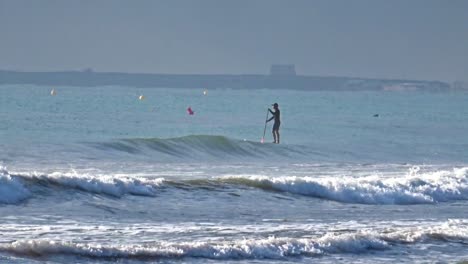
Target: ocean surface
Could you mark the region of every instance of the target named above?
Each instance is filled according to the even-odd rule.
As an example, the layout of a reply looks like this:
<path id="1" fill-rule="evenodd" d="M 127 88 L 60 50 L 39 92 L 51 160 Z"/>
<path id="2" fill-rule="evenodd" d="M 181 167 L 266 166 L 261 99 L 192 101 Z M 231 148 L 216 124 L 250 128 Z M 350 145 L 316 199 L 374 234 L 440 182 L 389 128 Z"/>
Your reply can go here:
<path id="1" fill-rule="evenodd" d="M 468 260 L 468 93 L 382 92 L 314 92 L 282 90 L 231 90 L 177 89 L 118 87 L 50 87 L 30 85 L 1 85 L 0 90 L 0 263 L 350 263 L 455 263 Z M 267 123 L 266 144 L 261 144 L 267 108 L 277 101 L 282 112 L 281 144 L 272 144 L 271 123 Z M 188 115 L 186 110 L 190 105 L 196 115 Z"/>

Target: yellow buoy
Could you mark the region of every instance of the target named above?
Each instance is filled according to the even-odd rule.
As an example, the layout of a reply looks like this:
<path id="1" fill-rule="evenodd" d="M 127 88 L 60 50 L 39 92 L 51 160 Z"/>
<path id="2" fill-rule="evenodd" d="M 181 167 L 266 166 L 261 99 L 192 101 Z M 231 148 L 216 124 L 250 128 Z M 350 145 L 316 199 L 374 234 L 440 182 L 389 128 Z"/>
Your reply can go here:
<path id="1" fill-rule="evenodd" d="M 56 93 L 55 89 L 52 89 L 50 92 L 51 95 L 54 96 L 56 95 Z"/>
<path id="2" fill-rule="evenodd" d="M 139 100 L 142 100 L 146 98 L 142 95 L 140 95 L 139 98 Z"/>

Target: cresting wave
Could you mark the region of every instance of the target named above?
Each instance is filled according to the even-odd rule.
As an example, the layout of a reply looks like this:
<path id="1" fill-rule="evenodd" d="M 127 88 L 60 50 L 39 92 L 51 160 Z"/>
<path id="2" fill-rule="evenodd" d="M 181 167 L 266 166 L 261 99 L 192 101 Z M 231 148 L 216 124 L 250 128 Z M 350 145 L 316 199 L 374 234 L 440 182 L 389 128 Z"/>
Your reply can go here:
<path id="1" fill-rule="evenodd" d="M 65 188 L 72 188 L 91 193 L 120 197 L 127 195 L 155 196 L 160 188 L 173 186 L 172 191 L 177 191 L 180 186 L 185 190 L 190 189 L 202 189 L 206 192 L 210 189 L 236 188 L 240 185 L 271 191 L 278 191 L 347 203 L 376 204 L 425 204 L 463 200 L 468 200 L 468 168 L 457 168 L 452 170 L 441 170 L 423 173 L 413 169 L 406 175 L 389 178 L 384 178 L 377 176 L 356 177 L 352 176 L 301 177 L 293 176 L 275 176 L 241 175 L 223 176 L 216 178 L 200 178 L 180 180 L 175 179 L 167 180 L 163 178 L 122 177 L 113 175 L 86 174 L 79 174 L 75 172 L 56 172 L 49 174 L 43 174 L 34 172 L 17 174 L 11 173 L 4 169 L 0 169 L 0 203 L 18 203 L 32 196 L 33 186 L 55 185 Z M 203 188 L 207 186 L 211 188 Z"/>
<path id="2" fill-rule="evenodd" d="M 418 204 L 444 202 L 458 200 L 468 200 L 468 168 L 459 168 L 451 171 L 443 170 L 426 173 L 420 173 L 418 169 L 412 169 L 407 175 L 391 178 L 379 178 L 378 176 L 362 177 L 345 176 L 341 177 L 295 177 L 241 176 L 237 175 L 224 177 L 220 180 L 230 183 L 239 184 L 269 190 L 275 190 L 347 203 L 378 204 Z"/>
<path id="3" fill-rule="evenodd" d="M 16 178 L 12 177 L 8 173 L 4 168 L 0 167 L 0 203 L 13 204 L 20 202 L 30 197 L 31 195 L 30 191 Z"/>
<path id="4" fill-rule="evenodd" d="M 465 245 L 468 241 L 468 224 L 460 220 L 452 220 L 438 225 L 413 227 L 387 228 L 383 230 L 376 230 L 372 229 L 359 231 L 348 231 L 344 233 L 336 232 L 328 232 L 320 236 L 303 238 L 274 237 L 258 238 L 246 238 L 242 239 L 180 242 L 157 241 L 138 244 L 90 243 L 46 239 L 26 240 L 21 240 L 10 243 L 0 243 L 0 251 L 21 256 L 38 257 L 43 257 L 59 255 L 71 255 L 92 258 L 132 258 L 145 259 L 178 258 L 236 259 L 283 259 L 289 257 L 299 256 L 312 257 L 327 254 L 354 253 L 365 253 L 375 250 L 386 250 L 398 245 L 404 245 L 418 243 L 428 243 L 440 241 Z"/>
<path id="5" fill-rule="evenodd" d="M 151 138 L 120 139 L 116 141 L 91 144 L 98 149 L 116 151 L 131 154 L 158 154 L 162 157 L 186 160 L 199 160 L 214 159 L 237 158 L 245 159 L 270 157 L 301 157 L 308 153 L 304 146 L 286 145 L 266 144 L 245 140 L 237 140 L 222 136 L 208 135 L 191 135 L 187 136 L 167 139 Z"/>
<path id="6" fill-rule="evenodd" d="M 56 172 L 49 174 L 41 174 L 36 172 L 17 174 L 10 173 L 3 168 L 0 168 L 0 203 L 17 203 L 32 196 L 31 191 L 26 187 L 33 187 L 36 185 L 46 184 L 57 185 L 66 188 L 72 188 L 92 193 L 103 194 L 118 197 L 128 194 L 146 196 L 155 196 L 157 189 L 165 179 L 160 178 L 152 179 L 148 179 L 132 177 L 114 177 L 110 175 L 98 175 L 78 174 L 75 172 L 61 173 L 63 172 Z"/>

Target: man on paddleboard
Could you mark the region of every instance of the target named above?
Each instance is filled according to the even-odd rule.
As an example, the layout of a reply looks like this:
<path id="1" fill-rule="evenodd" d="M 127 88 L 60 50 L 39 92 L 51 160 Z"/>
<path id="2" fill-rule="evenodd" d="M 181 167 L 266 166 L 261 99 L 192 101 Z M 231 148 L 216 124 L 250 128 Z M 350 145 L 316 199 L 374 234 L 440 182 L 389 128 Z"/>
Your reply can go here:
<path id="1" fill-rule="evenodd" d="M 274 102 L 273 107 L 275 111 L 274 112 L 270 109 L 268 109 L 269 111 L 273 116 L 269 119 L 266 121 L 268 122 L 274 119 L 273 129 L 272 130 L 274 141 L 273 143 L 279 144 L 280 142 L 280 136 L 279 132 L 280 124 L 280 111 L 276 102 L 275 104 Z"/>

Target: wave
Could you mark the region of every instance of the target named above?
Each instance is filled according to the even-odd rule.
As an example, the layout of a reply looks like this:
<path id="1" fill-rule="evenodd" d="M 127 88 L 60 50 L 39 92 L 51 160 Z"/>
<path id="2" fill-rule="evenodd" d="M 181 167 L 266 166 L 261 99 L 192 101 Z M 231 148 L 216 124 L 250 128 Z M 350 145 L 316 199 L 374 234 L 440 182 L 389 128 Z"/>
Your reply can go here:
<path id="1" fill-rule="evenodd" d="M 15 177 L 11 177 L 5 169 L 0 167 L 0 203 L 9 204 L 14 204 L 22 201 L 30 197 L 31 195 L 30 191 L 17 179 Z"/>
<path id="2" fill-rule="evenodd" d="M 40 240 L 20 241 L 14 242 L 9 245 L 0 245 L 0 250 L 20 255 L 33 256 L 43 256 L 60 254 L 69 255 L 74 255 L 97 258 L 136 258 L 140 259 L 163 258 L 188 258 L 227 259 L 280 259 L 291 256 L 312 255 L 321 255 L 326 250 L 336 251 L 340 249 L 364 252 L 363 251 L 371 249 L 384 249 L 387 245 L 383 242 L 356 238 L 345 247 L 339 245 L 339 240 L 334 250 L 331 246 L 322 245 L 318 242 L 308 239 L 280 239 L 272 237 L 265 239 L 250 239 L 221 243 L 198 242 L 166 243 L 162 242 L 158 243 L 142 245 L 125 245 L 105 246 L 94 244 L 77 243 L 60 241 Z"/>
<path id="3" fill-rule="evenodd" d="M 409 170 L 408 174 L 389 178 L 377 175 L 364 177 L 344 176 L 324 176 L 320 177 L 302 176 L 270 176 L 248 175 L 231 175 L 212 178 L 176 179 L 154 178 L 148 178 L 133 176 L 110 175 L 93 173 L 61 172 L 55 172 L 47 174 L 34 172 L 11 173 L 0 167 L 0 203 L 19 203 L 32 196 L 35 187 L 48 186 L 58 186 L 62 188 L 71 188 L 90 193 L 121 197 L 125 195 L 134 195 L 154 197 L 163 188 L 172 187 L 172 191 L 183 190 L 221 190 L 226 188 L 236 188 L 243 186 L 265 190 L 283 192 L 345 203 L 372 204 L 397 204 L 401 205 L 420 204 L 429 204 L 462 200 L 468 200 L 468 167 L 449 170 L 438 170 L 431 172 L 420 172 L 418 168 Z"/>
<path id="4" fill-rule="evenodd" d="M 18 203 L 32 196 L 31 192 L 27 187 L 32 187 L 42 185 L 54 185 L 65 188 L 70 188 L 92 193 L 108 195 L 116 197 L 121 197 L 127 194 L 145 196 L 155 196 L 157 192 L 157 188 L 161 185 L 164 179 L 160 178 L 153 179 L 149 179 L 134 177 L 117 177 L 110 175 L 99 175 L 79 174 L 75 172 L 56 172 L 48 174 L 43 174 L 35 172 L 17 174 L 11 173 L 0 167 L 0 203 Z"/>
<path id="5" fill-rule="evenodd" d="M 321 236 L 296 238 L 271 236 L 262 238 L 226 239 L 218 240 L 181 242 L 159 241 L 149 241 L 142 244 L 114 244 L 82 243 L 75 240 L 71 241 L 45 239 L 27 240 L 20 240 L 9 243 L 0 243 L 0 251 L 22 256 L 39 257 L 62 255 L 70 255 L 91 258 L 136 258 L 140 259 L 183 258 L 200 258 L 224 260 L 229 259 L 281 259 L 300 256 L 309 257 L 346 253 L 360 254 L 378 250 L 386 250 L 398 245 L 405 245 L 413 243 L 428 243 L 441 241 L 447 243 L 456 243 L 464 245 L 468 244 L 468 224 L 460 220 L 451 220 L 441 224 L 430 226 L 387 228 L 383 230 L 368 229 L 357 231 L 333 232 L 327 232 Z"/>
<path id="6" fill-rule="evenodd" d="M 227 137 L 214 135 L 190 135 L 182 137 L 164 139 L 154 138 L 144 138 L 124 139 L 108 142 L 93 143 L 91 145 L 98 149 L 115 151 L 130 154 L 138 154 L 153 155 L 156 153 L 162 157 L 183 159 L 184 160 L 204 160 L 208 158 L 220 159 L 231 158 L 262 158 L 266 157 L 270 158 L 275 157 L 281 158 L 294 157 L 301 157 L 307 154 L 313 154 L 306 150 L 304 146 L 278 144 L 264 144 L 252 141 L 232 139 Z"/>
<path id="7" fill-rule="evenodd" d="M 377 204 L 416 204 L 433 203 L 460 200 L 468 200 L 468 168 L 458 168 L 451 171 L 447 170 L 442 170 L 426 173 L 420 173 L 418 168 L 410 170 L 408 174 L 402 177 L 382 178 L 378 176 L 362 177 L 343 176 L 329 177 L 298 177 L 294 176 L 286 177 L 252 176 L 238 175 L 222 177 L 221 181 L 269 190 L 273 190 L 308 196 L 346 203 Z"/>

